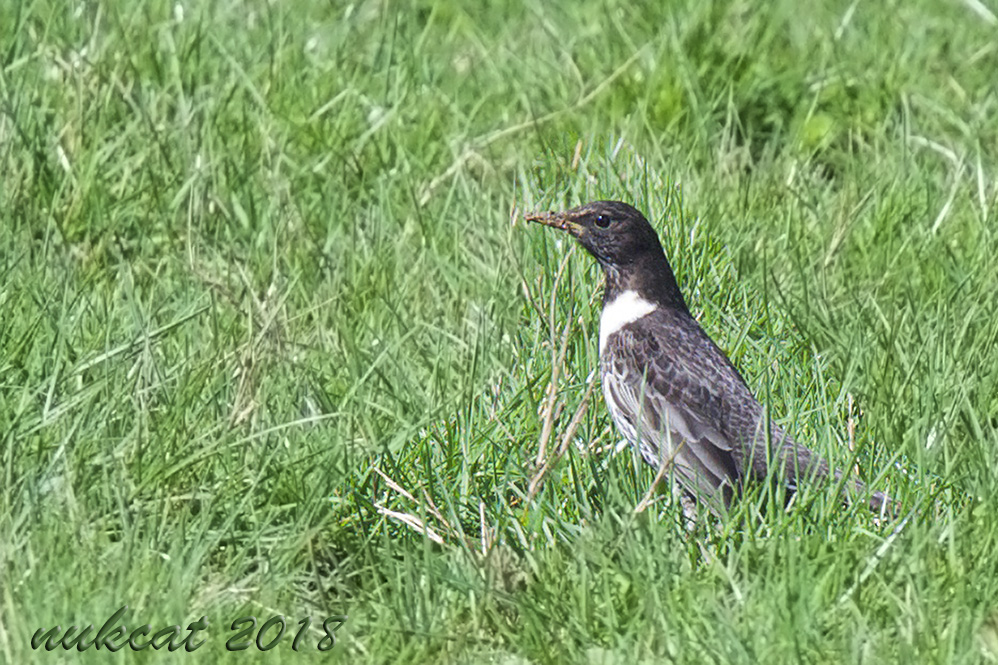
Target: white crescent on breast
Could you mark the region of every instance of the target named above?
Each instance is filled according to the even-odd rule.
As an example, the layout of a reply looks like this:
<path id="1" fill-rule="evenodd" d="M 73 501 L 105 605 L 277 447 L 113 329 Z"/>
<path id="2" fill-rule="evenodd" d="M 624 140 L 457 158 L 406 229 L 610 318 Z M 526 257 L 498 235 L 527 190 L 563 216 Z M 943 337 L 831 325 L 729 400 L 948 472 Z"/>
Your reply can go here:
<path id="1" fill-rule="evenodd" d="M 657 305 L 642 298 L 636 291 L 628 290 L 620 294 L 611 302 L 604 306 L 601 316 L 600 325 L 599 349 L 601 356 L 610 336 L 617 332 L 625 326 L 657 310 Z"/>

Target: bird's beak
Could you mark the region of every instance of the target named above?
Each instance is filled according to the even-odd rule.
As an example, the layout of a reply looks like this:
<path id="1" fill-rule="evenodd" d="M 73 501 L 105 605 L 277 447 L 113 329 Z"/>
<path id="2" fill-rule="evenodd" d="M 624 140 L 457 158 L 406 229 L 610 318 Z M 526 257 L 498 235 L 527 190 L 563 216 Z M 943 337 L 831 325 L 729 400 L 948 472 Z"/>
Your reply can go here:
<path id="1" fill-rule="evenodd" d="M 534 222 L 565 231 L 577 238 L 582 234 L 583 227 L 571 219 L 566 212 L 539 212 L 525 214 L 525 220 L 529 222 Z"/>

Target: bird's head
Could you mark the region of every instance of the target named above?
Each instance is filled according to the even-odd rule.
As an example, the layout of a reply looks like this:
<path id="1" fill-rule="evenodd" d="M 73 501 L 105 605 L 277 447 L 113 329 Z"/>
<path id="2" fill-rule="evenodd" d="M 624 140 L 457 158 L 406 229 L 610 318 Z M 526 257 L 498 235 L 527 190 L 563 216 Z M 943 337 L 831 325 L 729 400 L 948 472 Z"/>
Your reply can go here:
<path id="1" fill-rule="evenodd" d="M 650 224 L 640 211 L 625 203 L 616 201 L 596 201 L 582 206 L 560 212 L 530 213 L 524 219 L 566 231 L 578 240 L 580 244 L 606 268 L 620 268 L 639 261 L 651 253 L 661 255 L 662 251 L 659 239 Z"/>
<path id="2" fill-rule="evenodd" d="M 606 276 L 604 299 L 607 303 L 625 290 L 634 289 L 647 300 L 688 311 L 684 300 L 655 231 L 641 212 L 626 203 L 615 201 L 598 201 L 565 211 L 527 214 L 524 219 L 569 232 L 599 262 Z"/>

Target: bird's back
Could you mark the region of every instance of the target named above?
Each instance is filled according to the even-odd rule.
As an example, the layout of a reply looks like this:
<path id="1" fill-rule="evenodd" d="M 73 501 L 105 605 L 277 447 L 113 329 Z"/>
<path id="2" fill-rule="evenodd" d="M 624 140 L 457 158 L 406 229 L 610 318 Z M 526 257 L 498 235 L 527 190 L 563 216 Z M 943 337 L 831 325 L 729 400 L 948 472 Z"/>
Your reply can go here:
<path id="1" fill-rule="evenodd" d="M 600 359 L 603 388 L 609 410 L 624 436 L 637 446 L 645 460 L 656 467 L 671 456 L 678 480 L 688 491 L 714 501 L 719 491 L 726 499 L 745 477 L 763 478 L 771 461 L 781 463 L 788 485 L 796 488 L 798 477 L 829 474 L 828 464 L 771 423 L 767 440 L 765 411 L 727 357 L 685 310 L 660 308 L 624 326 L 607 340 Z"/>

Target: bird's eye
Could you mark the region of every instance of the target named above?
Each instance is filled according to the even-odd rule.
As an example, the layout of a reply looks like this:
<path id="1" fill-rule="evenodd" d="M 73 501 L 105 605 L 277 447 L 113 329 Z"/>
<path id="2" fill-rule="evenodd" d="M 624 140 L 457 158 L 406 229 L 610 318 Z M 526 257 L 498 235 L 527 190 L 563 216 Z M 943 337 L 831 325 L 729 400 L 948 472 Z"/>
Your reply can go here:
<path id="1" fill-rule="evenodd" d="M 595 224 L 600 228 L 604 229 L 609 228 L 611 221 L 609 217 L 603 215 L 598 215 L 595 220 Z"/>

